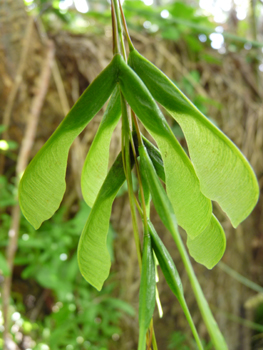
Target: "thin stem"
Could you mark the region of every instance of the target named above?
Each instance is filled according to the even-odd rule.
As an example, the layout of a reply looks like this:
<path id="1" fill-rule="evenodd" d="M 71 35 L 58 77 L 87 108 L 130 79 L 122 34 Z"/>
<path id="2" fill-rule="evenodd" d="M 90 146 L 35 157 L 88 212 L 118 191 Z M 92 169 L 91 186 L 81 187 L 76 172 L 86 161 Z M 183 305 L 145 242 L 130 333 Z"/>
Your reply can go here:
<path id="1" fill-rule="evenodd" d="M 151 348 L 153 333 L 153 319 L 152 319 L 150 324 L 149 331 L 147 335 L 148 341 L 147 350 L 150 350 Z"/>
<path id="2" fill-rule="evenodd" d="M 190 327 L 196 342 L 199 349 L 199 350 L 203 350 L 203 346 L 200 339 L 192 318 L 185 300 L 186 299 L 182 298 L 180 300 L 180 304 L 183 310 L 186 317 L 188 323 Z"/>
<path id="3" fill-rule="evenodd" d="M 113 48 L 113 54 L 121 53 L 120 52 L 119 45 L 118 39 L 117 41 L 118 35 L 117 28 L 116 17 L 113 5 L 113 2 L 111 2 L 111 10 L 112 26 L 112 30 Z"/>
<path id="4" fill-rule="evenodd" d="M 135 163 L 138 180 L 141 195 L 141 199 L 143 211 L 144 233 L 145 232 L 149 231 L 148 230 L 147 213 L 145 200 L 141 177 L 140 172 L 138 161 L 136 156 L 136 152 L 134 144 L 132 137 L 131 138 L 131 144 L 133 152 L 134 157 L 135 159 Z"/>
<path id="5" fill-rule="evenodd" d="M 120 14 L 118 3 L 118 0 L 112 0 L 114 9 L 114 11 L 116 19 L 118 32 L 118 42 L 120 42 L 121 46 L 121 48 L 122 54 L 126 62 L 127 59 L 125 47 L 123 38 L 122 27 L 121 19 Z"/>
<path id="6" fill-rule="evenodd" d="M 133 141 L 132 136 L 131 138 L 132 141 L 131 141 L 135 156 L 135 161 L 139 185 L 141 194 L 141 198 L 143 213 L 143 218 L 145 231 L 146 233 L 148 225 L 147 218 L 147 213 L 145 200 L 142 182 L 140 171 L 136 155 L 135 147 Z M 135 113 L 132 110 L 133 124 L 133 126 L 134 124 L 137 135 L 139 147 L 143 145 L 138 123 Z"/>
<path id="7" fill-rule="evenodd" d="M 153 324 L 152 322 L 152 342 L 153 350 L 158 350 L 158 346 L 157 343 L 154 329 Z"/>
<path id="8" fill-rule="evenodd" d="M 187 273 L 194 293 L 201 313 L 209 332 L 216 349 L 219 349 L 218 345 L 220 340 L 220 350 L 227 350 L 228 348 L 222 335 L 215 321 L 211 312 L 208 304 L 205 298 L 199 283 L 197 279 L 191 263 L 188 255 L 180 235 L 176 227 L 175 229 L 170 231 L 173 237 L 178 249 L 185 267 Z"/>
<path id="9" fill-rule="evenodd" d="M 132 221 L 135 241 L 137 254 L 140 270 L 141 271 L 142 266 L 141 247 L 137 220 L 135 206 L 135 200 L 133 190 L 131 173 L 130 158 L 130 147 L 129 140 L 130 130 L 128 114 L 127 106 L 126 102 L 122 93 L 120 93 L 121 97 L 122 115 L 122 144 L 123 142 L 122 148 L 124 165 L 126 178 L 128 186 L 128 191 L 131 211 Z"/>
<path id="10" fill-rule="evenodd" d="M 133 122 L 135 127 L 136 132 L 138 140 L 138 144 L 139 146 L 143 146 L 143 143 L 140 130 L 139 127 L 138 121 L 136 116 L 134 112 L 132 111 Z"/>
<path id="11" fill-rule="evenodd" d="M 130 51 L 136 50 L 135 49 L 131 40 L 127 25 L 126 21 L 122 7 L 120 0 L 119 1 L 119 6 L 121 14 L 122 20 L 122 21 L 126 35 L 126 36 L 128 43 Z"/>
<path id="12" fill-rule="evenodd" d="M 263 288 L 237 272 L 221 261 L 220 261 L 217 266 L 218 267 L 228 274 L 230 276 L 239 282 L 251 289 L 259 293 L 263 293 Z"/>

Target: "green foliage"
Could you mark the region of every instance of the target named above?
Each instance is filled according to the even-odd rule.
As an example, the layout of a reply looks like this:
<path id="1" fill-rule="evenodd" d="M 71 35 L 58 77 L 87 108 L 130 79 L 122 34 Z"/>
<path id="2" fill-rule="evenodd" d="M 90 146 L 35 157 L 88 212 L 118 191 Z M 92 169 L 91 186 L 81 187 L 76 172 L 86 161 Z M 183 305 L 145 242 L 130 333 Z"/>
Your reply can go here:
<path id="1" fill-rule="evenodd" d="M 143 1 L 133 1 L 125 0 L 124 5 L 124 10 L 129 26 L 140 31 L 144 30 L 150 34 L 157 32 L 162 38 L 174 41 L 180 41 L 184 40 L 189 46 L 190 52 L 201 52 L 204 46 L 198 39 L 197 34 L 202 33 L 204 28 L 212 30 L 213 26 L 208 17 L 199 14 L 196 7 L 191 6 L 181 1 L 172 2 L 163 6 L 155 7 L 151 7 L 144 4 Z M 169 18 L 164 18 L 160 15 L 163 10 L 169 11 Z M 188 26 L 190 22 L 192 25 Z"/>
<path id="2" fill-rule="evenodd" d="M 14 141 L 13 140 L 9 140 L 1 139 L 1 134 L 6 130 L 6 126 L 0 124 L 0 156 L 3 156 L 7 157 L 11 159 L 16 159 L 16 155 L 14 151 L 18 148 L 18 144 Z M 1 189 L 3 186 L 3 181 L 5 181 L 3 177 L 2 179 L 2 176 L 0 176 L 0 192 L 1 194 Z M 3 197 L 0 197 L 0 208 L 1 206 L 1 198 Z M 10 169 L 11 172 L 14 169 Z"/>
<path id="3" fill-rule="evenodd" d="M 0 200 L 0 209 L 5 207 L 14 205 L 16 202 L 14 198 L 15 190 L 16 190 L 15 186 L 11 183 L 8 183 L 8 179 L 4 176 L 0 176 L 0 191 L 1 195 Z"/>
<path id="4" fill-rule="evenodd" d="M 2 274 L 4 276 L 9 276 L 10 274 L 10 270 L 6 260 L 3 254 L 0 251 L 0 274 Z"/>
<path id="5" fill-rule="evenodd" d="M 52 301 L 52 309 L 45 315 L 38 318 L 38 322 L 33 322 L 23 316 L 16 324 L 20 326 L 22 332 L 29 335 L 35 342 L 34 350 L 42 349 L 41 345 L 46 344 L 53 350 L 67 349 L 81 350 L 85 349 L 102 350 L 108 348 L 113 335 L 121 335 L 121 329 L 119 325 L 123 313 L 134 316 L 134 309 L 126 303 L 112 296 L 116 285 L 110 282 L 100 293 L 89 287 L 79 273 L 76 250 L 79 238 L 79 234 L 89 215 L 91 209 L 82 201 L 78 213 L 71 219 L 66 221 L 63 219 L 65 211 L 63 206 L 50 220 L 45 222 L 37 232 L 23 217 L 21 224 L 21 233 L 18 243 L 18 250 L 15 262 L 16 266 L 20 265 L 23 269 L 22 278 L 26 280 L 33 280 L 46 291 L 50 290 L 48 298 Z M 5 233 L 9 224 L 7 220 L 1 224 L 0 236 L 2 247 L 6 246 Z M 107 245 L 112 257 L 114 232 L 110 226 L 108 233 L 108 240 Z M 25 313 L 24 309 L 18 305 L 15 311 Z M 0 252 L 0 265 L 3 270 L 2 256 Z"/>

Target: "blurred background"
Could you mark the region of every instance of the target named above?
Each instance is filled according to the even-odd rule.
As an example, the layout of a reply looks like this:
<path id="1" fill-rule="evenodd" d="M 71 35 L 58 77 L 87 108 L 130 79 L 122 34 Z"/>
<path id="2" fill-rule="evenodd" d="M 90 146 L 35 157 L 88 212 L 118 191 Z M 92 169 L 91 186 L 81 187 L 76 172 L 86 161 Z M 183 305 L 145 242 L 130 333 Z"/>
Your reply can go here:
<path id="1" fill-rule="evenodd" d="M 84 90 L 112 58 L 111 23 L 109 1 L 73 0 L 0 0 L 0 265 L 0 349 L 11 350 L 85 350 L 136 350 L 138 331 L 138 291 L 140 282 L 126 187 L 122 188 L 114 203 L 108 238 L 108 246 L 112 260 L 111 273 L 102 291 L 98 292 L 81 277 L 77 266 L 76 251 L 79 237 L 90 210 L 82 200 L 80 188 L 80 175 L 84 160 L 102 117 L 102 110 L 74 143 L 70 152 L 67 174 L 67 190 L 59 211 L 37 231 L 24 219 L 17 204 L 17 181 L 29 161 L 43 145 Z M 263 186 L 263 4 L 263 0 L 192 0 L 180 1 L 156 0 L 132 1 L 122 1 L 133 42 L 138 50 L 165 72 L 200 109 L 234 141 L 250 161 L 257 175 L 261 190 Z M 257 206 L 248 219 L 235 230 L 223 212 L 214 204 L 214 209 L 226 232 L 227 248 L 221 263 L 211 271 L 193 262 L 195 270 L 208 301 L 231 350 L 263 349 L 263 204 L 261 196 Z M 160 273 L 159 289 L 164 315 L 162 319 L 155 315 L 155 329 L 159 349 L 183 350 L 196 349 L 187 324 L 175 297 L 170 291 Z M 154 223 L 175 261 L 182 278 L 187 301 L 207 350 L 212 348 L 181 262 L 172 239 L 153 212 Z M 117 125 L 111 145 L 111 163 L 120 150 L 121 125 Z M 185 148 L 186 144 L 179 126 L 169 119 L 173 131 Z"/>

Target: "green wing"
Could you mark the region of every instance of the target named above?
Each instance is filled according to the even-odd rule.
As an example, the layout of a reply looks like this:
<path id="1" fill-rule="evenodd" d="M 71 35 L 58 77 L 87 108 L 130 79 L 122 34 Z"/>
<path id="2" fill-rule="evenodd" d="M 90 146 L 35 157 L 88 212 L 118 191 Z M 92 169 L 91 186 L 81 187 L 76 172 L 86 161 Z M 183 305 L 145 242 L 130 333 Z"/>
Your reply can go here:
<path id="1" fill-rule="evenodd" d="M 118 86 L 116 87 L 109 102 L 106 110 L 98 130 L 87 155 L 82 171 L 81 181 L 81 185 L 83 197 L 87 204 L 92 207 L 103 182 L 107 174 L 109 159 L 109 150 L 112 134 L 120 118 L 121 114 L 120 95 Z"/>
<path id="2" fill-rule="evenodd" d="M 100 190 L 89 216 L 80 238 L 78 249 L 78 259 L 80 270 L 84 278 L 92 285 L 100 291 L 105 280 L 109 274 L 111 263 L 110 257 L 106 243 L 113 200 L 125 180 L 121 154 L 120 153 L 115 162 L 111 168 Z"/>
<path id="3" fill-rule="evenodd" d="M 120 68 L 119 81 L 123 95 L 140 120 L 156 141 L 160 150 L 163 159 L 165 171 L 167 193 L 172 204 L 179 225 L 183 227 L 191 237 L 195 237 L 203 231 L 209 223 L 211 218 L 212 208 L 211 201 L 202 194 L 200 190 L 200 184 L 191 162 L 173 134 L 161 112 L 146 87 L 134 71 L 123 62 Z"/>
<path id="4" fill-rule="evenodd" d="M 33 159 L 27 168 L 21 180 L 19 188 L 19 201 L 22 212 L 28 221 L 33 225 L 35 229 L 39 228 L 43 221 L 49 219 L 59 207 L 66 189 L 65 176 L 69 149 L 74 140 L 101 108 L 105 103 L 111 94 L 116 84 L 117 76 L 117 66 L 119 57 L 115 56 L 112 61 L 92 83 L 88 87 L 56 130 L 45 144 Z"/>
<path id="5" fill-rule="evenodd" d="M 259 189 L 256 177 L 250 165 L 244 156 L 228 137 L 224 134 L 201 113 L 184 95 L 172 82 L 168 77 L 163 74 L 160 70 L 134 50 L 130 54 L 129 59 L 129 63 L 133 69 L 143 81 L 153 96 L 160 104 L 164 106 L 171 115 L 180 125 L 184 133 L 188 145 L 190 157 L 192 161 L 201 185 L 201 190 L 205 196 L 218 202 L 221 207 L 228 215 L 234 227 L 235 227 L 247 217 L 253 209 L 257 202 L 259 194 Z"/>

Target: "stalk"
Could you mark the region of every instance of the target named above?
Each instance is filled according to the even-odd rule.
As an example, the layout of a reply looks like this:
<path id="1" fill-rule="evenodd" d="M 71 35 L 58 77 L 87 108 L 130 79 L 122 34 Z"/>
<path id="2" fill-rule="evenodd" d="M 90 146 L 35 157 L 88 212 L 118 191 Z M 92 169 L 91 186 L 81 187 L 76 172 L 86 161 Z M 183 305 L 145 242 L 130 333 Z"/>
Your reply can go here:
<path id="1" fill-rule="evenodd" d="M 141 194 L 141 199 L 143 212 L 144 232 L 147 232 L 148 229 L 147 214 L 146 206 L 145 201 L 143 188 L 141 176 L 135 148 L 133 140 L 131 133 L 130 132 L 130 136 L 133 153 L 135 159 L 135 163 L 137 174 L 139 186 Z M 136 133 L 139 134 L 138 139 L 139 145 L 140 145 L 142 141 L 136 117 L 133 111 L 132 110 L 133 124 L 135 127 Z"/>
<path id="2" fill-rule="evenodd" d="M 141 214 L 144 224 L 144 232 L 148 232 L 148 224 L 147 213 L 144 195 L 141 177 L 140 171 L 136 154 L 136 152 L 132 136 L 130 133 L 131 141 L 131 143 L 135 160 L 136 169 L 137 173 L 138 181 L 140 189 L 141 195 L 142 208 L 142 212 Z M 152 320 L 149 328 L 150 332 L 149 340 L 152 342 L 153 350 L 158 350 L 153 324 L 153 318 Z M 133 125 L 135 128 L 138 138 L 139 145 L 142 145 L 142 140 L 137 119 L 135 114 L 132 110 L 132 115 Z M 162 308 L 161 303 L 159 297 L 158 289 L 156 284 L 156 302 L 161 316 Z M 137 206 L 137 201 L 135 201 L 135 205 Z"/>
<path id="3" fill-rule="evenodd" d="M 121 49 L 122 54 L 125 60 L 126 61 L 127 61 L 126 52 L 123 38 L 122 27 L 120 12 L 118 4 L 118 0 L 112 0 L 113 5 L 114 9 L 115 16 L 116 18 L 118 34 L 118 38 L 120 43 Z"/>
<path id="4" fill-rule="evenodd" d="M 122 6 L 120 0 L 119 1 L 119 6 L 121 14 L 122 20 L 122 21 L 126 35 L 126 36 L 128 43 L 130 51 L 135 50 L 135 49 L 131 40 L 127 25 L 125 17 L 123 11 Z"/>
<path id="5" fill-rule="evenodd" d="M 196 342 L 199 349 L 199 350 L 203 350 L 203 346 L 200 339 L 192 318 L 185 300 L 184 298 L 181 298 L 179 302 L 184 312 L 186 318 L 191 330 Z"/>
<path id="6" fill-rule="evenodd" d="M 142 254 L 137 220 L 135 207 L 136 205 L 136 200 L 133 191 L 130 162 L 130 140 L 131 142 L 132 148 L 134 155 L 138 178 L 141 194 L 143 210 L 144 227 L 148 230 L 147 218 L 147 214 L 141 178 L 134 144 L 129 123 L 129 119 L 127 104 L 122 92 L 120 92 L 121 97 L 122 115 L 122 149 L 123 165 L 128 187 L 128 192 L 131 211 L 133 229 L 136 248 L 140 272 L 142 269 Z M 115 39 L 113 37 L 113 45 L 114 53 L 121 53 L 127 62 L 127 58 L 123 37 L 121 18 L 119 8 L 121 11 L 122 19 L 124 24 L 130 49 L 132 45 L 129 35 L 125 19 L 120 2 L 117 0 L 112 0 L 111 7 L 112 5 L 112 13 L 113 31 Z M 150 326 L 151 337 L 153 350 L 158 350 L 153 324 L 153 319 Z M 118 31 L 118 35 L 116 32 L 116 26 Z M 135 127 L 133 122 L 133 128 Z M 121 51 L 120 48 L 120 43 L 121 45 Z"/>
<path id="7" fill-rule="evenodd" d="M 142 266 L 141 247 L 137 220 L 135 206 L 132 182 L 130 162 L 130 149 L 129 140 L 130 130 L 128 114 L 127 105 L 122 93 L 121 91 L 120 96 L 121 94 L 122 117 L 122 150 L 124 165 L 125 172 L 128 188 L 128 192 L 131 211 L 132 221 L 135 241 L 137 254 L 140 270 L 141 271 Z"/>
<path id="8" fill-rule="evenodd" d="M 113 49 L 113 54 L 121 53 L 120 52 L 118 38 L 117 25 L 116 21 L 116 17 L 113 6 L 113 3 L 111 3 L 111 11 L 112 27 L 112 31 Z"/>
<path id="9" fill-rule="evenodd" d="M 194 293 L 201 313 L 209 333 L 216 349 L 219 350 L 227 350 L 228 348 L 226 343 L 224 339 L 212 314 L 208 304 L 205 298 L 199 283 L 197 279 L 191 263 L 189 257 L 177 228 L 174 227 L 174 230 L 170 230 L 182 259 L 187 273 Z M 220 340 L 220 348 L 219 345 L 219 338 Z"/>

